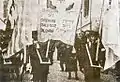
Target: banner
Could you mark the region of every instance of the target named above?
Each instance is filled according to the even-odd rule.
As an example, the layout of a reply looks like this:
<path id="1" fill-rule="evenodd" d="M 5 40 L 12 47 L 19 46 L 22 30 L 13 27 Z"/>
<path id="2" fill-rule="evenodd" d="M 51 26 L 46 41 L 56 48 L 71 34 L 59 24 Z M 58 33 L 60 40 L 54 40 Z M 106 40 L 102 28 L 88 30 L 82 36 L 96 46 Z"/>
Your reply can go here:
<path id="1" fill-rule="evenodd" d="M 3 11 L 4 13 L 3 8 L 3 0 L 0 0 L 0 18 L 3 19 L 3 13 L 4 15 Z M 1 19 L 0 21 L 1 23 Z"/>
<path id="2" fill-rule="evenodd" d="M 5 29 L 5 25 L 3 15 L 4 14 L 3 11 L 3 0 L 0 0 L 0 29 L 6 30 Z"/>
<path id="3" fill-rule="evenodd" d="M 38 31 L 38 39 L 40 42 L 44 42 L 48 40 L 48 39 L 59 40 L 60 40 L 67 44 L 73 45 L 74 43 L 75 34 L 76 28 L 78 17 L 78 16 L 80 13 L 80 1 L 82 0 L 40 0 L 40 10 L 39 14 L 40 14 L 39 18 Z"/>
<path id="4" fill-rule="evenodd" d="M 104 69 L 107 69 L 114 65 L 116 62 L 120 60 L 120 29 L 119 22 L 120 24 L 119 16 L 120 12 L 119 14 L 119 0 L 112 0 L 111 5 L 109 1 L 111 0 L 105 0 L 104 13 L 103 28 L 102 40 L 104 47 L 105 45 L 106 51 L 106 60 L 105 64 Z"/>
<path id="5" fill-rule="evenodd" d="M 22 49 L 27 45 L 33 44 L 32 43 L 32 17 L 30 17 L 32 13 L 31 5 L 32 1 L 33 0 L 24 0 L 26 1 L 22 0 L 17 0 L 15 4 L 16 4 L 15 6 L 17 15 L 16 24 L 13 31 L 11 42 L 9 43 L 8 50 L 8 57 L 12 56 L 13 55 L 17 52 L 18 52 Z"/>
<path id="6" fill-rule="evenodd" d="M 82 5 L 82 10 L 85 10 L 81 12 L 83 13 L 81 13 L 82 15 L 81 19 L 82 23 L 81 21 L 81 26 L 83 31 L 87 30 L 91 30 L 92 29 L 93 30 L 98 30 L 98 27 L 101 13 L 102 5 L 104 0 L 84 0 L 86 1 L 83 0 Z M 91 23 L 91 29 L 90 28 L 90 21 Z"/>

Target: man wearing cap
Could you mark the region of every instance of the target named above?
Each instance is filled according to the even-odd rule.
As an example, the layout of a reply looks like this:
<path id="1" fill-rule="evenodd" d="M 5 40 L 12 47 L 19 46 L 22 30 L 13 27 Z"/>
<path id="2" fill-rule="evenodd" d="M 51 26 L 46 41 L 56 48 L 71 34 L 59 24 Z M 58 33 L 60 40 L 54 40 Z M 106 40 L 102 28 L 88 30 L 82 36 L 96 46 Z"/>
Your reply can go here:
<path id="1" fill-rule="evenodd" d="M 74 72 L 75 74 L 75 79 L 78 80 L 79 80 L 77 72 L 78 71 L 77 66 L 77 62 L 76 53 L 72 53 L 73 48 L 74 47 L 70 45 L 66 45 L 65 55 L 66 54 L 67 55 L 66 58 L 66 70 L 68 73 L 68 79 L 71 79 L 71 72 Z"/>
<path id="2" fill-rule="evenodd" d="M 92 31 L 88 31 L 88 34 L 86 35 L 87 37 L 86 50 L 87 52 L 86 57 L 87 55 L 86 61 L 87 59 L 86 64 L 85 66 L 84 64 L 85 80 L 87 82 L 101 82 L 100 75 L 100 70 L 104 62 L 102 61 L 106 60 L 103 58 L 105 58 L 103 53 L 100 52 L 102 52 L 101 49 L 104 48 L 101 42 L 102 41 L 99 41 L 100 44 L 98 48 L 98 37 L 100 40 L 99 36 L 98 32 Z M 97 46 L 99 51 L 98 52 L 98 58 L 96 54 L 97 50 Z M 96 60 L 96 56 L 97 58 L 99 60 Z M 91 62 L 90 61 L 92 61 L 92 65 Z M 90 59 L 89 57 L 90 54 Z M 87 49 L 88 47 L 88 51 Z"/>
<path id="3" fill-rule="evenodd" d="M 83 67 L 84 67 L 83 63 L 85 62 L 86 54 L 85 56 L 86 52 L 85 51 L 86 47 L 85 49 L 86 39 L 85 32 L 82 31 L 80 34 L 76 34 L 75 42 L 75 46 L 77 59 L 79 63 L 79 68 L 82 73 L 83 71 Z"/>
<path id="4" fill-rule="evenodd" d="M 103 68 L 105 59 L 104 54 L 105 53 L 100 50 L 104 47 L 103 46 L 102 44 L 100 40 L 100 43 L 98 55 L 98 61 L 96 61 L 96 55 L 98 40 L 99 35 L 98 32 L 92 31 L 86 31 L 84 36 L 84 40 L 83 38 L 79 39 L 76 45 L 83 45 L 78 48 L 80 49 L 76 49 L 77 51 L 77 53 L 80 57 L 79 61 L 80 60 L 79 64 L 80 62 L 80 67 L 84 69 L 85 70 L 81 70 L 84 72 L 85 77 L 85 81 L 88 82 L 101 82 L 100 77 L 100 69 L 102 68 L 96 67 L 91 66 L 91 64 L 90 59 L 92 60 L 92 65 L 99 66 L 99 63 Z M 87 49 L 88 47 L 88 51 Z M 89 57 L 90 54 L 90 58 Z M 81 43 L 82 42 L 84 43 Z"/>
<path id="5" fill-rule="evenodd" d="M 58 53 L 58 58 L 60 61 L 60 65 L 61 71 L 65 71 L 66 69 L 66 56 L 65 52 L 66 48 L 66 44 L 60 41 L 58 47 L 57 45 Z"/>

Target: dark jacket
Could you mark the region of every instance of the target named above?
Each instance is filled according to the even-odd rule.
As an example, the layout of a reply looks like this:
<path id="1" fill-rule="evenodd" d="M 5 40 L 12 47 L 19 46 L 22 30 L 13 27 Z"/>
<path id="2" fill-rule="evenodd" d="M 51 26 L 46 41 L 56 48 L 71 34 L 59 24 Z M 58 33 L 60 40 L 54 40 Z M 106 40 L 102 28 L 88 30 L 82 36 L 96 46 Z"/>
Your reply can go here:
<path id="1" fill-rule="evenodd" d="M 39 59 L 39 58 L 36 51 L 36 46 L 34 45 L 30 45 L 28 49 L 28 55 L 30 55 L 32 68 L 33 78 L 35 80 L 41 80 L 43 75 L 46 75 L 47 76 L 49 69 L 49 65 L 41 65 Z"/>
<path id="2" fill-rule="evenodd" d="M 0 71 L 2 71 L 4 61 L 3 63 L 3 61 L 2 50 L 0 50 Z"/>
<path id="3" fill-rule="evenodd" d="M 77 61 L 76 54 L 74 54 L 72 53 L 72 49 L 73 47 L 71 45 L 68 49 L 67 47 L 65 51 L 66 57 L 66 71 L 70 72 L 71 71 L 77 71 Z"/>
<path id="4" fill-rule="evenodd" d="M 66 44 L 62 43 L 61 43 L 57 46 L 58 52 L 58 60 L 59 60 L 63 62 L 67 61 L 66 60 L 66 56 L 65 52 L 66 48 Z"/>

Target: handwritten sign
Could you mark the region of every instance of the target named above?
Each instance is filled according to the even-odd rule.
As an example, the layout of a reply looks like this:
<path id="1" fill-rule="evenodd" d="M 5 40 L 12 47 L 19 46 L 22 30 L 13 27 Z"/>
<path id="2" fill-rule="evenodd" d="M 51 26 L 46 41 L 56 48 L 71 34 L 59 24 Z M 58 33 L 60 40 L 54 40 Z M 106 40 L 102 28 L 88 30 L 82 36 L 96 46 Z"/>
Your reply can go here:
<path id="1" fill-rule="evenodd" d="M 75 34 L 77 21 L 79 13 L 80 7 L 80 0 L 44 0 L 45 1 L 41 0 L 42 1 L 40 5 L 40 11 L 39 15 L 40 13 L 39 21 L 40 23 L 38 29 L 38 39 L 40 42 L 44 42 L 48 40 L 48 39 L 59 40 L 60 40 L 67 44 L 73 45 L 74 43 Z"/>

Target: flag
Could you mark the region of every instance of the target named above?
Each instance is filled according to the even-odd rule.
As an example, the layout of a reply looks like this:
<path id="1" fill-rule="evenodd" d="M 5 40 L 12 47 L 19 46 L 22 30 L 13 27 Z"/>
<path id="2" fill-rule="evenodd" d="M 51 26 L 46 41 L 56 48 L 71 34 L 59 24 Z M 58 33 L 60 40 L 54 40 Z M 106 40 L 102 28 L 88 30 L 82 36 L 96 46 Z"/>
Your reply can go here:
<path id="1" fill-rule="evenodd" d="M 21 41 L 21 37 L 22 39 L 21 34 L 21 30 L 23 29 L 16 27 L 15 27 L 13 31 L 12 38 L 8 46 L 8 57 L 9 57 L 20 51 L 23 47 L 23 43 Z"/>
<path id="2" fill-rule="evenodd" d="M 31 0 L 25 0 L 27 1 L 20 0 L 18 1 L 16 1 L 16 7 L 15 5 L 16 9 L 17 17 L 16 21 L 17 23 L 14 28 L 11 41 L 10 42 L 8 48 L 8 57 L 12 56 L 13 55 L 17 52 L 18 52 L 22 49 L 27 45 L 33 44 L 32 43 L 32 22 L 30 17 L 32 12 L 31 7 Z"/>
<path id="3" fill-rule="evenodd" d="M 1 29 L 5 30 L 5 26 L 3 14 L 4 14 L 3 11 L 3 0 L 0 0 L 0 29 Z"/>
<path id="4" fill-rule="evenodd" d="M 89 14 L 89 0 L 84 0 L 84 17 L 88 16 Z"/>
<path id="5" fill-rule="evenodd" d="M 0 18 L 3 19 L 3 13 L 4 15 L 3 6 L 3 0 L 0 0 Z"/>
<path id="6" fill-rule="evenodd" d="M 120 22 L 119 17 L 119 13 L 120 15 L 119 10 L 119 0 L 112 0 L 111 5 L 109 1 L 111 0 L 105 0 L 104 11 L 103 23 L 103 27 L 102 31 L 103 29 L 102 36 L 102 42 L 106 49 L 106 59 L 104 68 L 105 70 L 113 66 L 116 62 L 120 60 L 120 33 L 119 20 Z"/>

